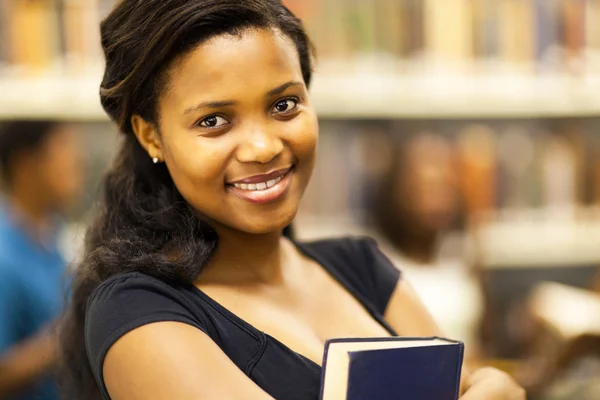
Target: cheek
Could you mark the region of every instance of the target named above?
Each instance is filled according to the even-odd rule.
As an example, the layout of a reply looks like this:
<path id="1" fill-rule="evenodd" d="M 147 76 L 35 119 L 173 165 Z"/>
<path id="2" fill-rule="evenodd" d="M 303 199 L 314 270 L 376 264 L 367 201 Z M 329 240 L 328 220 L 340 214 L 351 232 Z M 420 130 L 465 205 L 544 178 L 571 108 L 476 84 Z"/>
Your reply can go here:
<path id="1" fill-rule="evenodd" d="M 297 158 L 299 162 L 311 165 L 314 163 L 318 141 L 318 134 L 319 130 L 318 121 L 314 113 L 303 118 L 298 118 L 286 136 L 285 140 Z"/>
<path id="2" fill-rule="evenodd" d="M 167 139 L 163 141 L 165 159 L 171 176 L 178 190 L 189 203 L 198 207 L 212 200 L 221 201 L 214 193 L 223 189 L 224 181 L 224 172 L 229 160 L 231 151 L 231 145 L 225 141 L 195 137 L 183 138 L 172 140 Z"/>

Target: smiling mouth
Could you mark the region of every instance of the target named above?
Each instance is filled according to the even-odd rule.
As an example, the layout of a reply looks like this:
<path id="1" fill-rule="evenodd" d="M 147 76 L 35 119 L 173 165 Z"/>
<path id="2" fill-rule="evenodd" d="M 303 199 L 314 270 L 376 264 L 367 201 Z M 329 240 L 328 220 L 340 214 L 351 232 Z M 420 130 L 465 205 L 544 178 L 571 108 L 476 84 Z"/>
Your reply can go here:
<path id="1" fill-rule="evenodd" d="M 246 191 L 263 191 L 271 188 L 276 185 L 288 174 L 293 170 L 293 166 L 284 170 L 276 171 L 276 174 L 271 174 L 265 175 L 264 180 L 260 182 L 260 178 L 256 179 L 251 178 L 244 180 L 249 182 L 239 183 L 231 183 L 227 185 L 238 189 Z"/>
<path id="2" fill-rule="evenodd" d="M 282 198 L 287 192 L 290 186 L 292 174 L 295 169 L 294 166 L 287 169 L 276 171 L 272 173 L 264 175 L 260 175 L 242 180 L 238 182 L 227 184 L 229 191 L 240 199 L 257 204 L 266 204 L 274 202 Z"/>
<path id="3" fill-rule="evenodd" d="M 254 184 L 233 184 L 233 186 L 237 188 L 242 190 L 253 191 L 261 191 L 265 190 L 274 186 L 282 180 L 285 174 L 271 180 Z"/>

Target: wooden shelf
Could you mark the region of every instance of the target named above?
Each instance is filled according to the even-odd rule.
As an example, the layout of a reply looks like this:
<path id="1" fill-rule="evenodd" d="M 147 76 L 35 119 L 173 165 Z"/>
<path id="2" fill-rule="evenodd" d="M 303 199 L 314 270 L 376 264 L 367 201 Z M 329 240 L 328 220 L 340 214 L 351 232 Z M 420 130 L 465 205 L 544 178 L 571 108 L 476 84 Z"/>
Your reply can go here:
<path id="1" fill-rule="evenodd" d="M 423 76 L 415 77 L 384 75 L 357 75 L 316 77 L 312 89 L 314 102 L 321 116 L 333 118 L 354 118 L 447 119 L 541 118 L 570 117 L 587 117 L 600 116 L 600 77 L 576 78 L 564 76 L 552 76 L 536 78 L 526 77 L 500 77 L 456 78 L 440 76 Z"/>
<path id="2" fill-rule="evenodd" d="M 28 79 L 0 80 L 0 119 L 23 118 L 54 118 L 84 121 L 109 121 L 102 108 L 99 99 L 99 87 L 100 79 L 92 76 L 83 76 L 74 78 L 57 77 Z"/>
<path id="3" fill-rule="evenodd" d="M 498 77 L 462 78 L 438 76 L 406 76 L 366 73 L 353 74 L 316 74 L 311 90 L 313 102 L 320 116 L 325 119 L 489 119 L 522 118 L 593 117 L 600 117 L 600 76 L 576 78 L 567 76 L 527 77 Z M 0 120 L 18 117 L 35 118 L 52 117 L 88 121 L 108 121 L 107 117 L 101 107 L 98 93 L 100 76 L 83 76 L 74 78 L 59 77 L 31 79 L 0 79 Z"/>

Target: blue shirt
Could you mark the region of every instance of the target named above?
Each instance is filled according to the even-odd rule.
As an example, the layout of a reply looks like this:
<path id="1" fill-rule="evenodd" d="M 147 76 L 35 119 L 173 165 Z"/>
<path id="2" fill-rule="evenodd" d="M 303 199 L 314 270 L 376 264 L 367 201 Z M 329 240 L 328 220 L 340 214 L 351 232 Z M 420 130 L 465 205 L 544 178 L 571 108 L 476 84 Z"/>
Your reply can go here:
<path id="1" fill-rule="evenodd" d="M 57 237 L 50 243 L 42 244 L 36 241 L 21 228 L 9 214 L 9 209 L 4 202 L 0 202 L 0 355 L 16 344 L 31 337 L 55 321 L 63 309 L 66 285 L 66 263 L 59 250 Z M 59 400 L 55 385 L 49 374 L 23 393 L 9 400 Z"/>

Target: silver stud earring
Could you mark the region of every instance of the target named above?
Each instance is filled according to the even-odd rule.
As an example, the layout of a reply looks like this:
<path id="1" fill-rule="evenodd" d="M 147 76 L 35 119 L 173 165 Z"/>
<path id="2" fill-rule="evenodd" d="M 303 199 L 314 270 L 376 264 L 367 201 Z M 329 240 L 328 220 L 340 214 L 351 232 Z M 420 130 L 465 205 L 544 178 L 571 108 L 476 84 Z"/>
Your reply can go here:
<path id="1" fill-rule="evenodd" d="M 153 163 L 156 164 L 160 161 L 159 160 L 158 157 L 154 157 L 153 159 Z"/>

